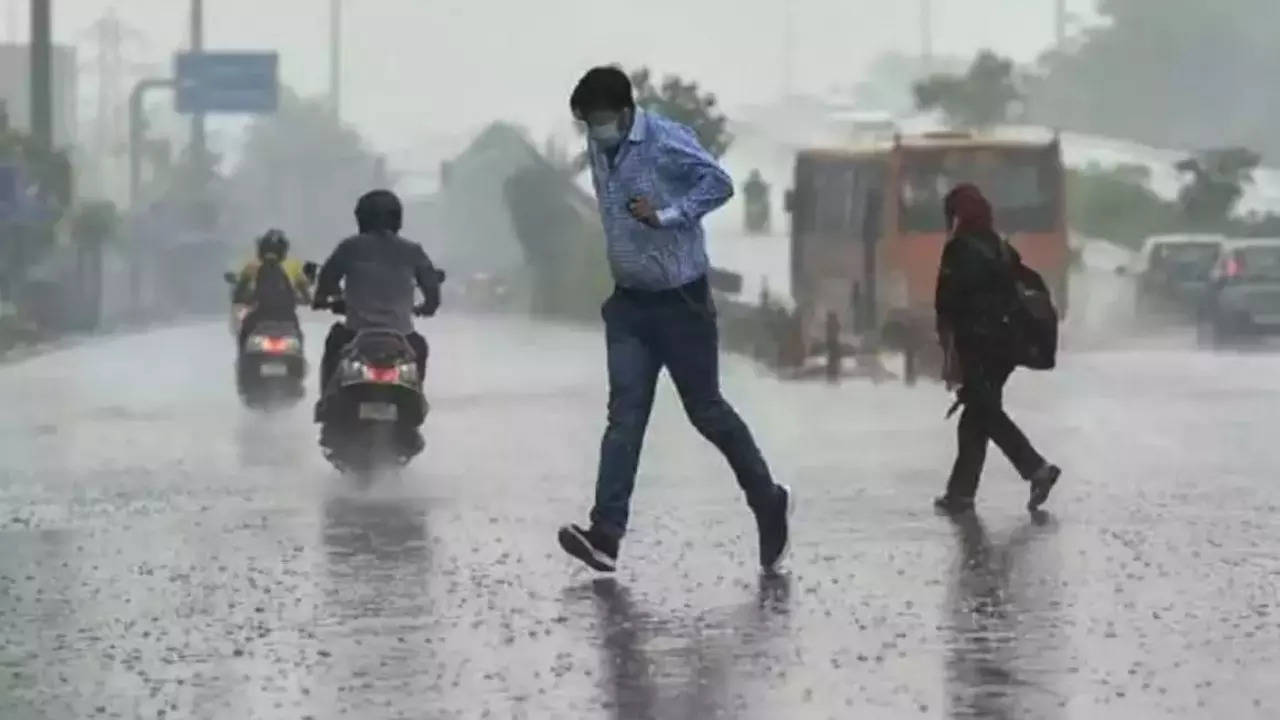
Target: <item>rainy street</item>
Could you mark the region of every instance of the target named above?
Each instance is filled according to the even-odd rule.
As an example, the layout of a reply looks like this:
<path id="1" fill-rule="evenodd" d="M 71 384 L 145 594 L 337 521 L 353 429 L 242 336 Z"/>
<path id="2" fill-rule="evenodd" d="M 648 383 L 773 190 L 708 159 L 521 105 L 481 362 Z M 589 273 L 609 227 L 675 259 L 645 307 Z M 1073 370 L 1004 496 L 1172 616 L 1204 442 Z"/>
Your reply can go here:
<path id="1" fill-rule="evenodd" d="M 1009 403 L 1034 440 L 1067 471 L 1043 518 L 1027 518 L 1024 487 L 994 452 L 974 520 L 954 521 L 934 515 L 929 501 L 940 488 L 954 447 L 946 395 L 935 385 L 788 383 L 726 356 L 725 391 L 751 424 L 776 473 L 797 495 L 792 556 L 784 578 L 758 577 L 753 523 L 721 458 L 689 426 L 665 382 L 643 456 L 632 527 L 616 579 L 602 580 L 562 555 L 554 540 L 558 524 L 586 518 L 604 409 L 603 344 L 596 329 L 444 314 L 425 327 L 433 347 L 426 452 L 401 473 L 363 491 L 328 467 L 315 445 L 310 403 L 271 415 L 244 410 L 233 390 L 227 325 L 213 321 L 90 340 L 0 367 L 0 451 L 5 459 L 0 475 L 0 716 L 7 720 L 93 718 L 943 718 L 1259 718 L 1280 715 L 1280 568 L 1275 407 L 1280 395 L 1280 356 L 1213 354 L 1180 347 L 1067 354 L 1058 373 L 1016 376 Z M 307 325 L 313 360 L 326 327 Z"/>

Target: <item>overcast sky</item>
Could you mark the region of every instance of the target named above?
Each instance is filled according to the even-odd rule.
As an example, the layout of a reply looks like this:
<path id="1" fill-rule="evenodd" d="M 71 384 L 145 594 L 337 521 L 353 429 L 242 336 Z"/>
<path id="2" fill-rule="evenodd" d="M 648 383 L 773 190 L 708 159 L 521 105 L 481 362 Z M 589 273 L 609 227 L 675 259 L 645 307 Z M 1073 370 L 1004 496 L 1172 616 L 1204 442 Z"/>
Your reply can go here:
<path id="1" fill-rule="evenodd" d="M 728 107 L 775 98 L 783 86 L 787 6 L 793 16 L 794 88 L 805 92 L 852 85 L 869 60 L 884 51 L 920 51 L 919 0 L 650 0 L 634 3 L 592 0 L 345 0 L 343 113 L 385 151 L 403 150 L 431 137 L 462 132 L 499 117 L 523 122 L 541 133 L 565 122 L 568 93 L 583 68 L 613 61 L 682 73 L 717 91 Z M 325 92 L 328 80 L 328 0 L 206 0 L 206 46 L 217 49 L 279 49 L 284 81 L 306 94 Z M 985 46 L 1026 61 L 1053 43 L 1053 0 L 933 0 L 935 53 L 968 55 Z M 146 40 L 126 48 L 131 59 L 165 66 L 173 50 L 187 42 L 187 0 L 54 0 L 56 39 L 80 45 L 83 61 L 93 59 L 86 29 L 111 6 Z M 6 38 L 26 39 L 26 0 L 0 0 L 0 25 Z M 1092 0 L 1068 0 L 1069 12 L 1091 18 Z M 86 103 L 80 115 L 93 111 Z"/>

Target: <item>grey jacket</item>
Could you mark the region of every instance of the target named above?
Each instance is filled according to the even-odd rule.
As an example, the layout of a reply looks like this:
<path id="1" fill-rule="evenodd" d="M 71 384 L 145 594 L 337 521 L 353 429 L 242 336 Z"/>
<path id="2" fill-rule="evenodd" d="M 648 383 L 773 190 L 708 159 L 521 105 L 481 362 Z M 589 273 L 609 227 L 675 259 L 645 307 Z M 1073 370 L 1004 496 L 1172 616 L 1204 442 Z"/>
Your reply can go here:
<path id="1" fill-rule="evenodd" d="M 386 328 L 408 333 L 413 331 L 414 286 L 421 290 L 428 313 L 434 313 L 440 302 L 440 285 L 434 266 L 421 245 L 391 233 L 365 233 L 348 238 L 340 243 L 323 266 L 318 276 L 315 296 L 318 301 L 342 294 L 346 305 L 346 325 L 353 330 L 369 328 Z"/>

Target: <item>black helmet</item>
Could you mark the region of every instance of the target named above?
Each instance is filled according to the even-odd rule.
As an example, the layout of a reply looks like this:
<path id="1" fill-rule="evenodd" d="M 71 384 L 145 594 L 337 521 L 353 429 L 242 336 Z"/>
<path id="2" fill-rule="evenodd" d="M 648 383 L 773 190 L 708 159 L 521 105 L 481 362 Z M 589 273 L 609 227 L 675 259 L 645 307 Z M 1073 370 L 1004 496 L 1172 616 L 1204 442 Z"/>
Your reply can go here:
<path id="1" fill-rule="evenodd" d="M 269 256 L 273 256 L 277 260 L 283 260 L 287 255 L 290 243 L 282 230 L 272 228 L 258 238 L 257 245 L 258 257 L 264 260 Z"/>
<path id="2" fill-rule="evenodd" d="M 384 231 L 398 233 L 402 225 L 403 209 L 400 200 L 393 192 L 383 189 L 378 189 L 369 192 L 360 197 L 355 208 L 355 214 L 359 231 L 364 232 Z"/>

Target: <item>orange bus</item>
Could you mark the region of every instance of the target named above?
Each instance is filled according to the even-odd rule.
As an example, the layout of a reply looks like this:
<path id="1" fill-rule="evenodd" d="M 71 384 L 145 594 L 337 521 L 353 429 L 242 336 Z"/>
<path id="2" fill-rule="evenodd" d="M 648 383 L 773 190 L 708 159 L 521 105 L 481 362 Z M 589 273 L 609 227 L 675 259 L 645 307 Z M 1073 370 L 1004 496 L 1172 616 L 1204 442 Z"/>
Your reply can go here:
<path id="1" fill-rule="evenodd" d="M 992 202 L 998 230 L 1014 243 L 1027 264 L 1043 274 L 1061 313 L 1065 313 L 1069 254 L 1065 216 L 1065 181 L 1058 136 L 1003 138 L 957 131 L 904 137 L 863 149 L 808 149 L 797 154 L 793 187 L 786 200 L 791 217 L 791 290 L 795 306 L 792 358 L 800 360 L 823 354 L 838 359 L 841 353 L 877 353 L 882 348 L 905 352 L 907 379 L 915 379 L 918 360 L 941 370 L 934 334 L 934 291 L 946 231 L 941 200 L 958 182 L 975 182 Z"/>

